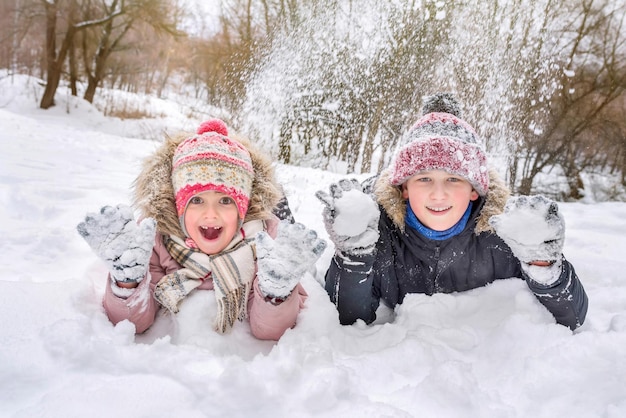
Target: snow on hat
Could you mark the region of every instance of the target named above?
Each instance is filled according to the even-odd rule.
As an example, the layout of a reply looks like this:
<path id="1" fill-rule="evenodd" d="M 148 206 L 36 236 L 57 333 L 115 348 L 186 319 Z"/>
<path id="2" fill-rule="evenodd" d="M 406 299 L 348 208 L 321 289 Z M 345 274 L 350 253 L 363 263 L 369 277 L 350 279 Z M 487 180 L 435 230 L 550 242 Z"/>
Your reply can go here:
<path id="1" fill-rule="evenodd" d="M 390 182 L 394 185 L 401 185 L 409 178 L 420 172 L 432 170 L 442 170 L 465 178 L 482 197 L 487 194 L 489 186 L 489 180 L 486 156 L 480 143 L 481 141 L 474 129 L 466 122 L 460 118 L 460 107 L 453 95 L 449 93 L 439 93 L 425 98 L 421 117 L 408 132 L 409 143 L 403 146 L 398 152 L 391 166 Z"/>
<path id="2" fill-rule="evenodd" d="M 176 207 L 182 229 L 187 234 L 184 224 L 184 214 L 189 200 L 198 193 L 209 191 L 216 191 L 229 195 L 236 203 L 241 221 L 245 218 L 247 211 L 251 192 L 254 173 L 250 154 L 242 144 L 228 137 L 228 128 L 221 119 L 211 119 L 201 124 L 196 134 L 182 141 L 174 152 L 172 163 L 172 182 L 175 194 Z"/>

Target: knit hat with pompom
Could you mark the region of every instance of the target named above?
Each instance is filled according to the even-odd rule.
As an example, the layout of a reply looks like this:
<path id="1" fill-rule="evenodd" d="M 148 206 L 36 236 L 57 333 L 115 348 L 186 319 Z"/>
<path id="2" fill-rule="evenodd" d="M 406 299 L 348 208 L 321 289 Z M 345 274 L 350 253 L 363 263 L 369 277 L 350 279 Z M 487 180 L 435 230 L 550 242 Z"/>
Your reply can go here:
<path id="1" fill-rule="evenodd" d="M 479 195 L 483 196 L 487 194 L 489 186 L 489 179 L 486 155 L 481 144 L 481 140 L 473 128 L 466 122 L 460 118 L 461 113 L 459 104 L 451 93 L 438 93 L 425 97 L 422 111 L 423 115 L 413 126 L 408 133 L 409 142 L 400 149 L 390 167 L 391 172 L 390 181 L 392 185 L 401 185 L 409 178 L 421 172 L 433 170 L 443 170 L 449 173 L 463 177 L 470 182 Z"/>
<path id="2" fill-rule="evenodd" d="M 208 191 L 215 191 L 223 193 L 231 197 L 236 202 L 241 222 L 245 218 L 250 198 L 254 174 L 250 153 L 242 144 L 228 137 L 228 130 L 226 125 L 221 119 L 211 119 L 201 124 L 197 130 L 197 134 L 187 138 L 179 144 L 173 156 L 172 165 L 172 182 L 175 194 L 176 207 L 182 229 L 188 235 L 184 225 L 184 214 L 190 199 L 197 194 Z"/>

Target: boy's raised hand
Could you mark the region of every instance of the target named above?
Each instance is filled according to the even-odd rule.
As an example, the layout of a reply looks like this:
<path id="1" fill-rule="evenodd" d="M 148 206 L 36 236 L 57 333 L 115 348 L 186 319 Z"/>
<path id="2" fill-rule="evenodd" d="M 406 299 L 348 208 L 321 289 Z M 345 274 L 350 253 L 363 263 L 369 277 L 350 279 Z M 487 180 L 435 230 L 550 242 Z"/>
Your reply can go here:
<path id="1" fill-rule="evenodd" d="M 535 281 L 542 284 L 550 284 L 558 279 L 561 268 L 562 252 L 564 241 L 565 223 L 559 211 L 557 203 L 541 195 L 534 196 L 521 196 L 509 198 L 502 214 L 491 217 L 489 222 L 496 232 L 512 250 L 514 254 L 521 262 L 522 269 Z"/>
<path id="2" fill-rule="evenodd" d="M 324 204 L 323 215 L 325 227 L 338 252 L 350 255 L 360 255 L 371 254 L 379 237 L 378 223 L 380 216 L 380 211 L 376 202 L 368 195 L 364 193 L 361 185 L 356 179 L 344 180 L 329 185 L 330 194 L 322 191 L 316 192 L 316 197 Z"/>
<path id="3" fill-rule="evenodd" d="M 125 205 L 119 205 L 115 207 L 106 206 L 101 209 L 99 213 L 88 213 L 83 221 L 77 225 L 77 230 L 93 250 L 108 266 L 111 276 L 116 282 L 129 283 L 139 283 L 144 277 L 148 269 L 148 265 L 155 239 L 156 223 L 154 219 L 150 218 L 143 219 L 138 225 L 135 220 L 131 208 Z"/>
<path id="4" fill-rule="evenodd" d="M 318 237 L 315 231 L 307 229 L 302 223 L 291 223 L 285 220 L 279 223 L 277 235 L 273 240 L 264 230 L 256 234 L 256 246 L 258 269 L 258 285 L 264 296 L 272 300 L 283 300 L 287 298 L 303 276 L 315 263 L 326 248 L 326 242 Z"/>

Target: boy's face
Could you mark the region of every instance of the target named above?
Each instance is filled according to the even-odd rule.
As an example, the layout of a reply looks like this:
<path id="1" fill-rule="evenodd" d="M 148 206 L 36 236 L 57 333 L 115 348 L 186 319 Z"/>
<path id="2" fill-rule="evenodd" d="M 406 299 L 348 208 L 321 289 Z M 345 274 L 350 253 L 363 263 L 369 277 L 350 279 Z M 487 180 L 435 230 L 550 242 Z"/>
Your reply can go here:
<path id="1" fill-rule="evenodd" d="M 408 179 L 402 186 L 403 198 L 408 199 L 411 208 L 421 223 L 431 229 L 438 231 L 444 231 L 455 225 L 461 218 L 465 212 L 470 202 L 476 200 L 479 196 L 470 183 L 462 177 L 439 170 L 433 170 L 419 173 Z"/>
<path id="2" fill-rule="evenodd" d="M 239 228 L 239 217 L 237 205 L 233 199 L 226 194 L 215 191 L 207 191 L 198 194 L 191 198 L 187 206 L 184 217 L 185 227 L 191 239 L 193 239 L 201 251 L 210 255 L 216 254 L 225 249 L 232 240 Z"/>

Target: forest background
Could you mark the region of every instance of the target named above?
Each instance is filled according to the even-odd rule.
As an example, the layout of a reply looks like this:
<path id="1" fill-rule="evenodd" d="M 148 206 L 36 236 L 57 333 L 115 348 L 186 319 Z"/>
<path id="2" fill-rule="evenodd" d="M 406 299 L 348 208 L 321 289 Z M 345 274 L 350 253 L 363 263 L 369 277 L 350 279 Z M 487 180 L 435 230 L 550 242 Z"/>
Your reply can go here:
<path id="1" fill-rule="evenodd" d="M 389 163 L 395 149 L 403 144 L 404 134 L 420 115 L 422 97 L 437 91 L 454 91 L 462 105 L 463 116 L 485 140 L 487 150 L 515 193 L 543 193 L 560 200 L 626 200 L 626 2 L 610 0 L 437 0 L 215 0 L 210 2 L 182 0 L 0 0 L 0 67 L 9 70 L 3 76 L 25 74 L 39 78 L 45 87 L 37 103 L 43 110 L 55 106 L 57 95 L 81 96 L 108 115 L 124 119 L 160 117 L 113 92 L 126 91 L 187 103 L 190 120 L 219 117 L 261 145 L 282 163 L 346 173 L 377 173 Z M 147 139 L 161 139 L 164 132 L 146 132 Z"/>

